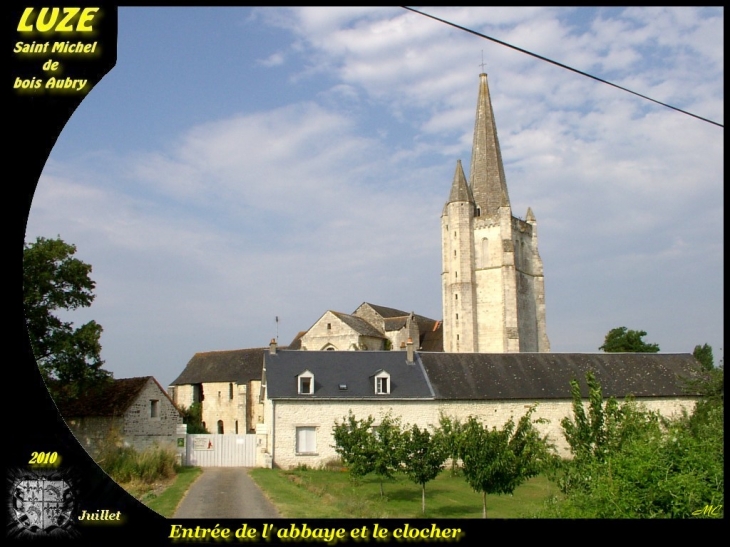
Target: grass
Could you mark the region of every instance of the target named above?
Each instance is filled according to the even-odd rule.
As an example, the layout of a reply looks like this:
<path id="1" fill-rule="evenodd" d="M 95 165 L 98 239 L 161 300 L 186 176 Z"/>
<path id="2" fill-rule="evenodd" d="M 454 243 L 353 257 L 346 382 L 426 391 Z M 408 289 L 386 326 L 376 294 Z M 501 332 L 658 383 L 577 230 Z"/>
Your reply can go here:
<path id="1" fill-rule="evenodd" d="M 172 517 L 180 502 L 189 488 L 202 472 L 202 468 L 198 467 L 181 467 L 178 471 L 174 481 L 163 491 L 159 495 L 153 494 L 145 499 L 140 500 L 151 509 L 163 516 L 168 518 Z"/>
<path id="2" fill-rule="evenodd" d="M 274 503 L 282 516 L 290 518 L 482 518 L 482 494 L 473 491 L 461 475 L 453 476 L 450 470 L 443 471 L 437 478 L 426 485 L 426 515 L 421 512 L 421 487 L 400 476 L 384 484 L 385 497 L 381 499 L 379 478 L 369 475 L 356 484 L 352 482 L 348 473 L 328 470 L 286 470 L 257 468 L 251 470 L 250 475 Z M 487 495 L 487 509 L 489 518 L 517 518 L 532 515 L 543 507 L 543 502 L 558 493 L 557 487 L 542 476 L 537 476 L 518 487 L 512 496 Z"/>
<path id="3" fill-rule="evenodd" d="M 173 447 L 154 445 L 140 452 L 133 448 L 124 446 L 120 435 L 115 431 L 111 431 L 101 444 L 100 449 L 95 455 L 95 460 L 107 473 L 114 480 L 130 494 L 155 511 L 166 517 L 172 517 L 179 503 L 192 483 L 203 470 L 197 467 L 179 467 L 176 463 L 176 452 Z"/>

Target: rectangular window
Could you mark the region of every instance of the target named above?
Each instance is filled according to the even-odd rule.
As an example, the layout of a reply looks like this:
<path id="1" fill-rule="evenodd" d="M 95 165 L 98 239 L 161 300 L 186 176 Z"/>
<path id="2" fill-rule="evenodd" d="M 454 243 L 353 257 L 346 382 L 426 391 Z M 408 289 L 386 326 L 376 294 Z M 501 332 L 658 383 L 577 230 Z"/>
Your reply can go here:
<path id="1" fill-rule="evenodd" d="M 388 377 L 377 377 L 376 380 L 376 394 L 389 394 L 388 385 Z"/>
<path id="2" fill-rule="evenodd" d="M 316 454 L 316 426 L 307 426 L 305 427 L 296 427 L 296 450 L 297 454 Z"/>
<path id="3" fill-rule="evenodd" d="M 308 377 L 301 377 L 300 380 L 300 386 L 299 393 L 302 394 L 310 394 L 312 393 L 311 386 L 312 378 Z"/>
<path id="4" fill-rule="evenodd" d="M 150 417 L 153 418 L 158 418 L 159 416 L 159 400 L 151 400 L 150 403 Z"/>

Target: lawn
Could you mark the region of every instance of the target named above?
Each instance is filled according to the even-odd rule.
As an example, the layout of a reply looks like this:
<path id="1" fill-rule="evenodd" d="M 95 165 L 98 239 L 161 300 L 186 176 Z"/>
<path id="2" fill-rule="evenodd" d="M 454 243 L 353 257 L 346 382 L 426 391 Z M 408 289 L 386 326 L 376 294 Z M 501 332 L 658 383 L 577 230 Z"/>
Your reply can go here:
<path id="1" fill-rule="evenodd" d="M 273 502 L 283 517 L 290 518 L 482 518 L 482 494 L 473 491 L 461 475 L 453 476 L 451 470 L 445 470 L 433 481 L 426 485 L 426 514 L 421 513 L 421 487 L 401 476 L 384 484 L 385 497 L 381 498 L 379 478 L 369 475 L 356 484 L 352 482 L 348 473 L 339 471 L 306 469 L 286 471 L 282 470 L 257 468 L 251 470 L 250 475 Z M 487 495 L 488 518 L 516 518 L 528 516 L 542 508 L 543 502 L 557 493 L 557 487 L 541 475 L 528 481 L 516 489 L 513 495 Z"/>
<path id="2" fill-rule="evenodd" d="M 121 486 L 147 506 L 161 515 L 169 518 L 173 516 L 174 512 L 187 491 L 195 480 L 203 472 L 201 467 L 183 467 L 178 469 L 174 478 L 163 481 L 154 486 L 137 482 L 125 483 L 120 483 Z"/>

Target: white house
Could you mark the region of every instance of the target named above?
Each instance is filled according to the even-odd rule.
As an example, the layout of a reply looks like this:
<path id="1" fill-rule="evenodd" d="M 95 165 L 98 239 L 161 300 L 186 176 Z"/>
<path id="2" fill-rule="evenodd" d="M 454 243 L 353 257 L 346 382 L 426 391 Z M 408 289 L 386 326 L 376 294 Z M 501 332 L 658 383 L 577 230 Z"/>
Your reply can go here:
<path id="1" fill-rule="evenodd" d="M 376 423 L 388 413 L 408 424 L 429 427 L 437 427 L 441 413 L 464 421 L 472 415 L 490 426 L 502 426 L 511 416 L 517 421 L 533 404 L 538 406 L 533 418 L 545 418 L 550 422 L 537 425 L 556 445 L 561 454 L 568 455 L 568 448 L 560 427 L 561 418 L 572 415 L 571 380 L 578 379 L 587 397 L 586 372 L 593 371 L 606 397 L 624 398 L 632 394 L 639 403 L 668 417 L 692 408 L 697 398 L 686 392 L 682 379 L 696 375 L 698 364 L 690 354 L 578 354 L 532 353 L 497 354 L 417 352 L 410 349 L 406 351 L 345 352 L 280 350 L 273 344 L 264 357 L 264 424 L 260 431 L 267 433 L 266 449 L 276 467 L 288 468 L 303 464 L 317 467 L 337 457 L 331 428 L 351 412 L 358 418 L 375 417 Z"/>

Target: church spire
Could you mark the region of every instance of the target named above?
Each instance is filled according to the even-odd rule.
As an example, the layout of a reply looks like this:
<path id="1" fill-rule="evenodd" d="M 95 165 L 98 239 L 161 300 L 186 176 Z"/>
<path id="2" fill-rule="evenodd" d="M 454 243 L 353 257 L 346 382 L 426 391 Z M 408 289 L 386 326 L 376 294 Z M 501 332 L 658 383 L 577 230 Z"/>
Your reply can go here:
<path id="1" fill-rule="evenodd" d="M 500 207 L 510 206 L 501 154 L 487 80 L 487 74 L 481 73 L 480 79 L 470 172 L 470 188 L 475 202 L 482 215 L 493 216 Z"/>
<path id="2" fill-rule="evenodd" d="M 448 203 L 465 201 L 466 202 L 473 202 L 473 198 L 470 190 L 468 186 L 461 162 L 461 160 L 457 160 L 457 163 L 450 193 Z"/>

